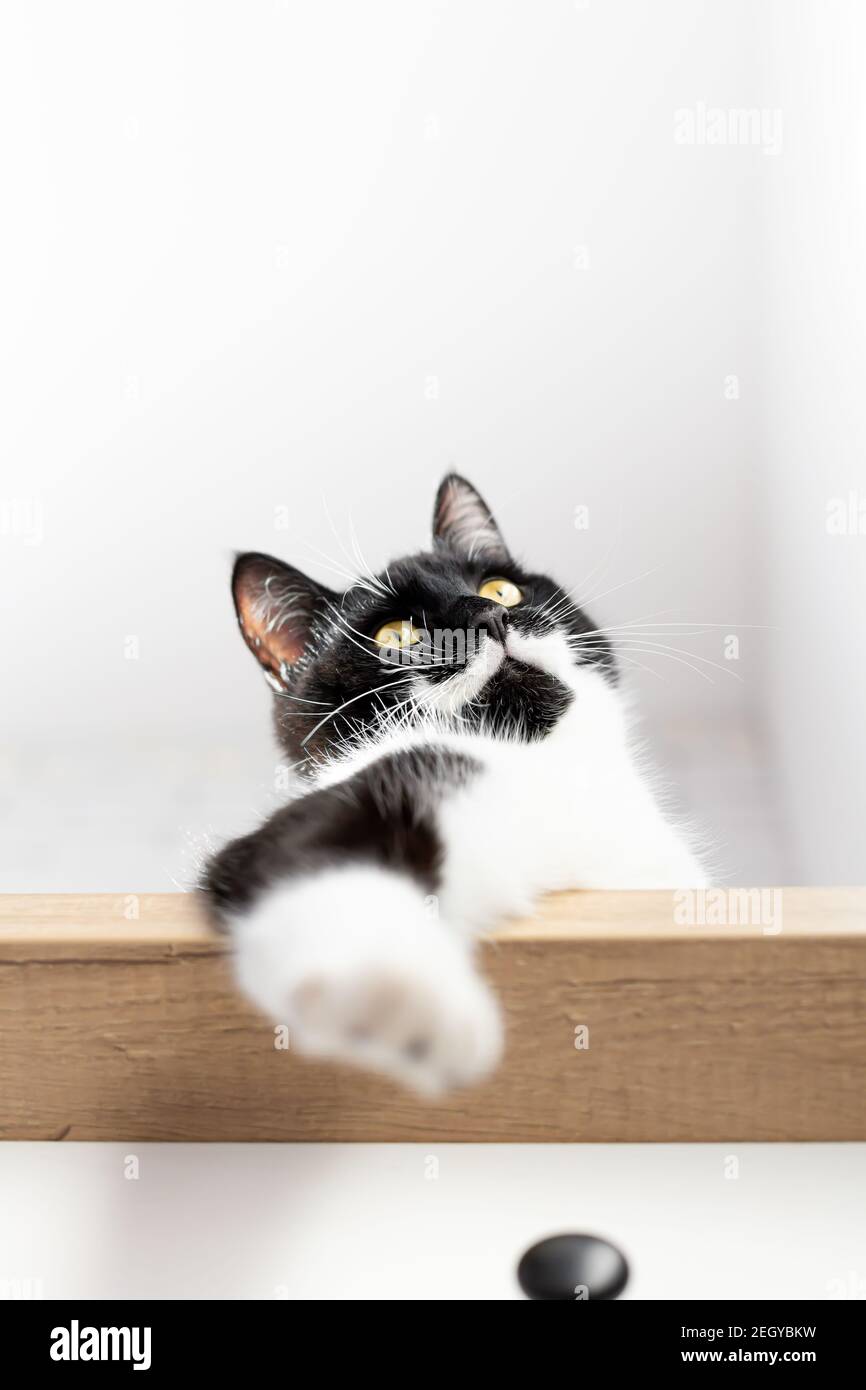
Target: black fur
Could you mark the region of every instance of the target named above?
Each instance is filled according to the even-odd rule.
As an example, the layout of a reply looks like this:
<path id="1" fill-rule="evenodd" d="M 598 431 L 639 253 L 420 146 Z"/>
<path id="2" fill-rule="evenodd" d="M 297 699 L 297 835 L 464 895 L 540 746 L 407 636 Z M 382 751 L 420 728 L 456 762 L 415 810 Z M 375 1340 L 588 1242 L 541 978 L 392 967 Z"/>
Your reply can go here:
<path id="1" fill-rule="evenodd" d="M 424 747 L 381 758 L 335 786 L 316 790 L 278 810 L 260 829 L 229 844 L 210 861 L 200 886 L 215 924 L 222 927 L 225 912 L 248 909 L 274 880 L 353 862 L 373 863 L 410 875 L 426 893 L 434 893 L 438 887 L 442 848 L 437 834 L 434 813 L 444 794 L 463 785 L 480 766 L 470 759 L 442 748 Z"/>

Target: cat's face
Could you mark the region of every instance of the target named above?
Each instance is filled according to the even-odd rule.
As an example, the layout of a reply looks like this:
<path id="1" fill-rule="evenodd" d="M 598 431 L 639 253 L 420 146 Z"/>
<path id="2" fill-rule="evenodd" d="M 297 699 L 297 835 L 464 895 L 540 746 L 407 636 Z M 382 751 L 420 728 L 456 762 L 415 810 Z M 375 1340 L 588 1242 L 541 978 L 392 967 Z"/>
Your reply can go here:
<path id="1" fill-rule="evenodd" d="M 573 700 L 570 677 L 577 664 L 594 663 L 615 680 L 613 657 L 607 642 L 563 589 L 547 576 L 526 570 L 510 555 L 485 502 L 466 481 L 452 474 L 442 482 L 435 503 L 432 550 L 397 560 L 378 575 L 366 574 L 342 594 L 328 590 L 292 567 L 263 554 L 242 554 L 234 566 L 233 591 L 240 629 L 276 694 L 276 729 L 285 752 L 303 768 L 312 769 L 323 758 L 368 734 L 438 718 L 455 728 L 523 739 L 544 738 Z"/>

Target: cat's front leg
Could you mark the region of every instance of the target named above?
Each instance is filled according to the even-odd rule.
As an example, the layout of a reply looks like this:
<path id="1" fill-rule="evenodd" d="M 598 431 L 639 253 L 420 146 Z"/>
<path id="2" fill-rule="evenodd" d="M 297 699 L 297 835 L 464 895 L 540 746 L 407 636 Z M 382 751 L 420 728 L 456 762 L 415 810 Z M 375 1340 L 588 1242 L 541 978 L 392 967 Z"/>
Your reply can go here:
<path id="1" fill-rule="evenodd" d="M 434 1095 L 481 1080 L 495 1068 L 504 1046 L 499 1004 L 475 966 L 472 944 L 439 917 L 437 897 L 422 880 L 434 872 L 437 850 L 431 800 L 441 788 L 443 769 L 383 760 L 344 782 L 310 794 L 280 811 L 257 832 L 226 847 L 209 865 L 202 885 L 212 913 L 234 936 L 237 979 L 246 996 L 275 1022 L 287 1024 L 292 1047 L 301 1053 L 335 1060 L 379 1072 L 423 1094 Z"/>

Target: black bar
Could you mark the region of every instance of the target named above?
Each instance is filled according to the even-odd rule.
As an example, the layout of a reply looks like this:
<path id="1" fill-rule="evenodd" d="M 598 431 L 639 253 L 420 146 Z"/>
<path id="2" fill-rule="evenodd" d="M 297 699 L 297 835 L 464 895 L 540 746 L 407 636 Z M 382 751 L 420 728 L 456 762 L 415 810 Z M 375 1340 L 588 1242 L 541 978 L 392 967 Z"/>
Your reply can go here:
<path id="1" fill-rule="evenodd" d="M 369 1305 L 366 1313 L 376 1344 L 355 1332 L 357 1314 L 338 1299 L 332 1313 L 319 1310 L 305 1340 L 307 1312 L 284 1301 L 89 1302 L 83 1301 L 28 1301 L 0 1303 L 0 1335 L 5 1352 L 26 1375 L 32 1370 L 57 1376 L 138 1374 L 139 1379 L 212 1371 L 221 1375 L 261 1371 L 296 1378 L 310 1354 L 330 1380 L 333 1351 L 355 1355 L 354 1372 L 360 1375 L 374 1346 L 377 1364 L 388 1360 L 387 1345 L 392 1335 Z M 727 1301 L 589 1303 L 576 1301 L 562 1325 L 544 1322 L 544 1336 L 554 1350 L 562 1327 L 584 1379 L 589 1358 L 603 1361 L 608 1374 L 637 1368 L 643 1376 L 671 1370 L 769 1373 L 792 1369 L 833 1373 L 857 1364 L 863 1324 L 862 1305 L 852 1299 L 829 1303 L 733 1300 Z M 427 1307 L 419 1320 L 401 1324 L 402 1361 L 413 1353 L 405 1345 L 406 1334 L 426 1338 L 442 1323 L 431 1324 Z M 486 1341 L 492 1366 L 508 1348 L 517 1325 L 510 1323 L 504 1340 Z M 525 1329 L 543 1352 L 548 1344 L 537 1344 L 539 1326 L 528 1311 Z M 337 1335 L 322 1357 L 321 1332 L 331 1323 Z M 458 1341 L 453 1341 L 449 1355 L 451 1370 L 459 1365 Z M 421 1358 L 427 1366 L 430 1346 Z"/>

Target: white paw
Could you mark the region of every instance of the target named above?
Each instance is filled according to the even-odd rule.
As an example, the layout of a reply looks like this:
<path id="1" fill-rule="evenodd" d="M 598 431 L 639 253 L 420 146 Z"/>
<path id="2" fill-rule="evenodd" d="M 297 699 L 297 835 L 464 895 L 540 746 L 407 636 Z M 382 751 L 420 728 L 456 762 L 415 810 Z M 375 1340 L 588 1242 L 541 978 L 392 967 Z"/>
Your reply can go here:
<path id="1" fill-rule="evenodd" d="M 492 992 L 474 968 L 468 948 L 459 936 L 427 913 L 420 891 L 405 877 L 364 867 L 348 867 L 329 871 L 270 892 L 255 909 L 236 924 L 238 978 L 244 990 L 265 1013 L 288 1026 L 292 1047 L 300 1052 L 336 1060 L 380 1072 L 425 1095 L 436 1095 L 480 1080 L 494 1069 L 502 1053 L 503 1033 L 499 1009 Z"/>

